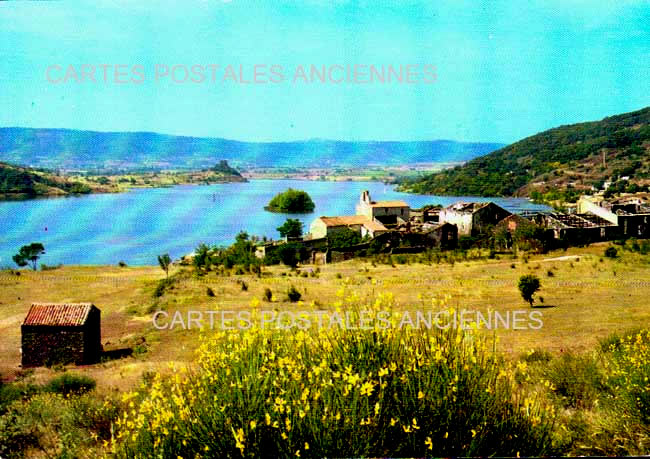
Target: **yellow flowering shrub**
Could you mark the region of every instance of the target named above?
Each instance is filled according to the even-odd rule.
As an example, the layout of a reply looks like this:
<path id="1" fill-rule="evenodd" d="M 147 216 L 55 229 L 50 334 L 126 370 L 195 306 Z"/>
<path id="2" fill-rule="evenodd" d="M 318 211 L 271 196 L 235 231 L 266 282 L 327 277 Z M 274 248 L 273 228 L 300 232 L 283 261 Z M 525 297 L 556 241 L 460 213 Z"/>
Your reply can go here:
<path id="1" fill-rule="evenodd" d="M 156 376 L 145 391 L 125 395 L 125 403 L 135 402 L 118 420 L 113 450 L 121 457 L 275 457 L 463 455 L 539 455 L 553 452 L 550 437 L 553 421 L 553 411 L 515 390 L 514 369 L 497 357 L 489 343 L 479 333 L 451 328 L 414 329 L 397 327 L 395 314 L 391 318 L 393 326 L 351 330 L 321 327 L 304 330 L 280 330 L 255 328 L 204 333 L 196 358 L 196 370 L 178 368 L 168 377 Z M 360 299 L 343 291 L 335 308 L 359 311 Z M 389 309 L 394 305 L 391 295 L 379 295 L 374 303 L 363 309 L 376 311 Z"/>

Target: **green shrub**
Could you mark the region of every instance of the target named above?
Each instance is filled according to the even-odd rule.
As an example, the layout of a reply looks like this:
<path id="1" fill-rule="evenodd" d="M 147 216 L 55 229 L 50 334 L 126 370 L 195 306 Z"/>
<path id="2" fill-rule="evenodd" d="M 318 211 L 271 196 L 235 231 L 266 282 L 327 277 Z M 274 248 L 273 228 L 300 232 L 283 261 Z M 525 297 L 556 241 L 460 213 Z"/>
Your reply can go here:
<path id="1" fill-rule="evenodd" d="M 604 256 L 608 258 L 616 258 L 618 255 L 618 251 L 614 246 L 610 246 L 606 248 L 604 252 Z"/>
<path id="2" fill-rule="evenodd" d="M 177 280 L 173 275 L 172 277 L 161 279 L 159 280 L 153 293 L 153 298 L 158 298 L 163 296 L 167 290 L 172 289 Z"/>
<path id="3" fill-rule="evenodd" d="M 9 405 L 15 401 L 27 398 L 39 392 L 40 388 L 37 385 L 14 382 L 15 383 L 2 383 L 0 380 L 0 415 L 4 412 Z"/>
<path id="4" fill-rule="evenodd" d="M 46 392 L 52 392 L 64 395 L 73 394 L 79 394 L 88 392 L 94 389 L 96 385 L 95 380 L 88 376 L 70 373 L 65 373 L 52 379 L 44 388 Z"/>
<path id="5" fill-rule="evenodd" d="M 554 386 L 554 393 L 566 407 L 585 409 L 590 409 L 598 397 L 599 393 L 606 389 L 604 379 L 595 359 L 588 355 L 578 355 L 567 352 L 550 363 L 545 371 L 545 375 Z"/>
<path id="6" fill-rule="evenodd" d="M 272 301 L 272 292 L 270 288 L 266 287 L 264 290 L 263 297 L 264 300 L 269 302 Z"/>
<path id="7" fill-rule="evenodd" d="M 112 428 L 117 417 L 117 406 L 109 400 L 104 400 L 88 394 L 84 395 L 67 397 L 60 394 L 42 393 L 27 399 L 17 401 L 11 405 L 7 412 L 0 417 L 0 456 L 9 458 L 26 456 L 68 458 L 100 456 L 96 443 L 110 440 Z"/>
<path id="8" fill-rule="evenodd" d="M 210 297 L 215 297 L 215 293 L 211 287 L 207 287 L 206 292 L 207 296 Z"/>
<path id="9" fill-rule="evenodd" d="M 300 300 L 302 296 L 300 292 L 294 287 L 296 286 L 291 285 L 288 290 L 287 294 L 288 298 L 291 302 L 296 302 Z"/>
<path id="10" fill-rule="evenodd" d="M 550 362 L 553 358 L 552 354 L 546 350 L 540 349 L 536 349 L 525 354 L 521 357 L 521 361 L 522 360 L 529 363 L 538 362 Z"/>

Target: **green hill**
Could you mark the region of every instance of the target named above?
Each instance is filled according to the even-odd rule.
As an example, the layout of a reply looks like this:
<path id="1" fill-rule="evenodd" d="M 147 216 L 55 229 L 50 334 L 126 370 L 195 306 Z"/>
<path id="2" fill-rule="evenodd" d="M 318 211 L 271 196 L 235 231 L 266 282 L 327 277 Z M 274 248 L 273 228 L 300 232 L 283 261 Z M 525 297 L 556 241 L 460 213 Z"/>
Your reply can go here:
<path id="1" fill-rule="evenodd" d="M 169 170 L 198 170 L 212 167 L 218 159 L 227 160 L 238 167 L 316 167 L 364 167 L 369 165 L 398 166 L 409 164 L 443 162 L 462 162 L 495 150 L 504 145 L 496 143 L 476 143 L 441 140 L 403 142 L 399 141 L 345 141 L 317 139 L 280 142 L 245 142 L 219 138 L 177 136 L 145 132 L 104 132 L 41 128 L 0 127 L 0 157 L 3 161 L 35 167 L 53 169 L 98 171 L 119 170 L 127 172 Z"/>
<path id="2" fill-rule="evenodd" d="M 626 177 L 624 186 L 617 186 L 623 190 L 650 184 L 650 107 L 638 111 L 609 117 L 598 121 L 562 126 L 537 134 L 451 169 L 403 182 L 399 189 L 416 193 L 446 195 L 509 196 L 537 196 L 550 193 L 577 194 L 595 188 L 602 188 L 604 181 Z"/>
<path id="3" fill-rule="evenodd" d="M 0 197 L 4 198 L 19 197 L 29 197 L 53 195 L 80 194 L 86 194 L 95 191 L 99 191 L 86 184 L 57 177 L 52 174 L 45 171 L 15 166 L 4 163 L 0 163 Z"/>

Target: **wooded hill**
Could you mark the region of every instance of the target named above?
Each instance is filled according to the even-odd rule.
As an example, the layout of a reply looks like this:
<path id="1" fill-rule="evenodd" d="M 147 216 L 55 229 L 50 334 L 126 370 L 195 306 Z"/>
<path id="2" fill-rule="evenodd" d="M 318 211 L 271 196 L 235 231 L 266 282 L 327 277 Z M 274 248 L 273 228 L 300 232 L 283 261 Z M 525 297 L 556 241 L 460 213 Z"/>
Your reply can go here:
<path id="1" fill-rule="evenodd" d="M 650 107 L 634 112 L 608 117 L 600 121 L 588 122 L 557 127 L 529 137 L 486 155 L 471 160 L 463 165 L 402 183 L 401 190 L 425 194 L 448 195 L 505 196 L 533 196 L 547 194 L 575 194 L 595 188 L 602 188 L 604 181 L 611 180 L 615 182 L 622 177 L 630 177 L 620 189 L 637 188 L 650 184 Z"/>
<path id="2" fill-rule="evenodd" d="M 0 197 L 18 197 L 22 196 L 29 197 L 51 195 L 80 194 L 86 194 L 95 191 L 91 186 L 78 182 L 59 177 L 45 171 L 15 166 L 4 163 L 0 163 Z"/>

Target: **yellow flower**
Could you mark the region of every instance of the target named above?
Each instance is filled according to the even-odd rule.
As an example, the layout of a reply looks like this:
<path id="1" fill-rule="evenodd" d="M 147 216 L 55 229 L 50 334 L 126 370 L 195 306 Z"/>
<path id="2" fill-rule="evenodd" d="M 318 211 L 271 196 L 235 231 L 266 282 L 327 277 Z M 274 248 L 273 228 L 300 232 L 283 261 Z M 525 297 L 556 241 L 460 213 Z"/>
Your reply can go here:
<path id="1" fill-rule="evenodd" d="M 309 450 L 309 443 L 307 442 L 305 442 L 304 447 L 305 450 Z"/>
<path id="2" fill-rule="evenodd" d="M 431 437 L 427 437 L 425 441 L 425 444 L 429 450 L 431 450 L 433 449 L 433 445 Z"/>
<path id="3" fill-rule="evenodd" d="M 421 391 L 419 391 L 418 394 L 418 399 L 423 399 L 425 396 L 425 394 Z"/>
<path id="4" fill-rule="evenodd" d="M 250 424 L 250 429 L 253 430 L 256 428 L 256 421 L 252 420 L 251 419 L 249 426 Z"/>
<path id="5" fill-rule="evenodd" d="M 390 424 L 391 427 L 395 425 L 398 421 L 396 419 L 392 418 L 391 417 Z"/>
<path id="6" fill-rule="evenodd" d="M 370 396 L 372 393 L 374 389 L 374 383 L 370 382 L 366 382 L 362 384 L 361 391 L 360 390 L 361 395 L 365 395 Z"/>

